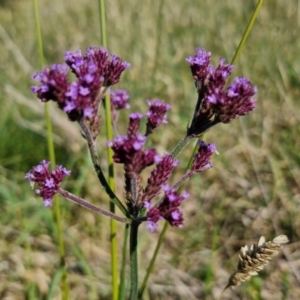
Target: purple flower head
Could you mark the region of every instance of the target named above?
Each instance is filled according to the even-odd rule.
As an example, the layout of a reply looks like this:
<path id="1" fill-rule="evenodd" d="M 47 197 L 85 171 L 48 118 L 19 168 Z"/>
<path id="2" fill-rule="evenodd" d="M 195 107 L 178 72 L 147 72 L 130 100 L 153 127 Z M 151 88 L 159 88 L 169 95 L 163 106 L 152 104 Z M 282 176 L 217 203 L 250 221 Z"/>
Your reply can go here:
<path id="1" fill-rule="evenodd" d="M 224 58 L 220 58 L 218 67 L 215 67 L 210 64 L 210 53 L 200 48 L 197 48 L 197 53 L 193 56 L 187 58 L 191 68 L 193 76 L 195 80 L 198 94 L 198 99 L 196 104 L 193 118 L 190 126 L 187 131 L 187 136 L 198 136 L 220 122 L 227 123 L 234 119 L 249 113 L 255 108 L 256 99 L 252 98 L 252 97 L 257 91 L 256 87 L 253 87 L 248 79 L 244 78 L 239 79 L 235 79 L 232 85 L 226 88 L 225 85 L 234 67 L 232 64 L 226 64 Z"/>
<path id="2" fill-rule="evenodd" d="M 252 98 L 257 92 L 257 88 L 251 84 L 247 78 L 235 78 L 234 82 L 225 90 L 221 91 L 217 90 L 213 93 L 207 97 L 207 101 L 210 103 L 211 107 L 215 114 L 217 119 L 224 123 L 229 123 L 233 119 L 239 118 L 239 117 L 250 113 L 255 107 L 256 99 Z"/>
<path id="3" fill-rule="evenodd" d="M 142 119 L 143 115 L 143 114 L 136 112 L 135 113 L 131 113 L 129 116 L 129 125 L 127 131 L 128 136 L 133 135 L 139 134 L 138 133 L 139 126 L 140 124 L 140 120 Z"/>
<path id="4" fill-rule="evenodd" d="M 150 176 L 147 182 L 147 185 L 144 192 L 142 197 L 143 199 L 147 199 L 149 201 L 158 194 L 161 189 L 162 185 L 166 183 L 166 182 L 170 177 L 171 174 L 173 170 L 179 163 L 179 161 L 169 154 L 165 154 L 162 158 L 158 157 L 155 157 L 156 165 L 155 169 L 152 171 Z"/>
<path id="5" fill-rule="evenodd" d="M 130 65 L 129 63 L 124 61 L 124 62 L 118 57 L 114 55 L 112 55 L 112 59 L 109 62 L 106 68 L 105 77 L 105 86 L 110 86 L 115 84 L 119 82 L 120 78 L 121 75 L 124 70 L 130 67 Z"/>
<path id="6" fill-rule="evenodd" d="M 181 228 L 183 224 L 183 213 L 178 209 L 183 200 L 187 199 L 190 195 L 185 192 L 179 194 L 173 189 L 169 185 L 164 185 L 165 196 L 163 200 L 158 207 L 148 207 L 147 214 L 147 219 L 148 223 L 147 228 L 149 228 L 152 233 L 158 225 L 154 224 L 163 218 L 169 222 L 171 226 L 175 226 Z"/>
<path id="7" fill-rule="evenodd" d="M 146 139 L 146 137 L 140 134 L 135 135 L 127 136 L 119 136 L 106 144 L 111 147 L 114 152 L 113 158 L 115 163 L 120 163 L 124 164 L 124 167 L 127 172 L 133 172 L 138 174 L 145 168 L 153 164 L 156 153 L 155 149 L 142 149 Z"/>
<path id="8" fill-rule="evenodd" d="M 205 82 L 206 78 L 210 72 L 210 62 L 211 54 L 210 52 L 206 52 L 204 49 L 200 48 L 196 48 L 196 54 L 187 58 L 186 61 L 189 63 L 194 80 L 197 81 Z"/>
<path id="9" fill-rule="evenodd" d="M 82 51 L 80 50 L 78 50 L 74 52 L 69 51 L 65 52 L 64 59 L 66 63 L 71 69 L 75 74 L 79 76 L 81 67 L 84 63 L 84 59 L 82 55 Z"/>
<path id="10" fill-rule="evenodd" d="M 166 115 L 167 109 L 168 111 L 171 107 L 170 105 L 159 100 L 160 99 L 156 99 L 152 101 L 150 100 L 146 100 L 147 104 L 149 105 L 149 109 L 146 113 L 147 118 L 148 116 L 148 121 L 146 127 L 147 127 L 146 131 L 146 135 L 153 133 L 154 130 L 162 123 L 167 123 Z"/>
<path id="11" fill-rule="evenodd" d="M 65 62 L 71 69 L 78 79 L 83 79 L 86 74 L 91 74 L 93 79 L 95 79 L 94 75 L 95 76 L 101 77 L 104 75 L 105 69 L 109 60 L 110 54 L 106 49 L 102 47 L 98 48 L 94 47 L 88 47 L 86 54 L 82 54 L 81 49 L 74 52 L 69 51 L 65 53 Z M 91 81 L 91 78 L 87 78 L 84 80 Z"/>
<path id="12" fill-rule="evenodd" d="M 224 87 L 228 78 L 231 74 L 231 72 L 234 68 L 234 66 L 230 64 L 225 64 L 225 60 L 224 58 L 220 58 L 218 67 L 216 68 L 212 67 L 211 65 L 211 69 L 207 82 L 207 89 L 206 94 L 210 94 L 211 91 L 215 89 L 222 90 Z"/>
<path id="13" fill-rule="evenodd" d="M 216 152 L 216 149 L 215 144 L 207 144 L 203 141 L 199 141 L 199 148 L 197 153 L 194 157 L 194 159 L 192 165 L 191 170 L 193 173 L 197 172 L 201 172 L 207 169 L 212 167 L 210 160 L 211 155 Z"/>
<path id="14" fill-rule="evenodd" d="M 90 118 L 94 117 L 93 100 L 91 96 L 92 92 L 88 87 L 84 87 L 78 82 L 73 82 L 69 87 L 68 91 L 67 91 L 64 104 L 63 109 L 69 116 L 70 120 L 74 121 L 79 120 L 83 117 L 86 118 Z"/>
<path id="15" fill-rule="evenodd" d="M 75 52 L 65 52 L 65 61 L 67 65 L 53 65 L 36 74 L 33 78 L 41 83 L 40 85 L 32 87 L 32 90 L 43 102 L 51 100 L 56 101 L 61 109 L 64 110 L 72 121 L 78 121 L 83 118 L 87 118 L 92 119 L 96 118 L 99 103 L 102 99 L 103 95 L 99 96 L 99 94 L 104 93 L 108 86 L 115 84 L 119 81 L 121 74 L 129 65 L 128 63 L 121 61 L 121 59 L 109 53 L 106 49 L 102 48 L 89 47 L 84 55 L 79 50 Z M 67 77 L 68 66 L 78 79 L 71 83 L 68 82 Z"/>
<path id="16" fill-rule="evenodd" d="M 130 97 L 127 91 L 119 89 L 120 90 L 111 90 L 110 92 L 111 102 L 114 109 L 119 110 L 124 108 L 128 109 L 130 108 L 130 104 L 127 102 Z"/>
<path id="17" fill-rule="evenodd" d="M 149 230 L 152 234 L 158 226 L 157 222 L 163 219 L 160 212 L 158 208 L 151 208 L 151 206 L 145 208 L 149 209 L 147 213 L 147 223 L 146 228 L 149 229 Z"/>
<path id="18" fill-rule="evenodd" d="M 127 170 L 132 170 L 138 174 L 147 167 L 152 165 L 155 163 L 155 159 L 157 155 L 156 149 L 152 148 L 148 148 L 138 153 L 134 159 L 132 161 L 131 165 L 127 166 Z"/>
<path id="19" fill-rule="evenodd" d="M 26 179 L 32 184 L 36 183 L 39 185 L 40 189 L 35 192 L 42 197 L 44 202 L 44 206 L 48 206 L 52 205 L 52 199 L 55 194 L 59 191 L 60 184 L 65 177 L 70 175 L 71 171 L 68 170 L 62 166 L 58 165 L 55 169 L 50 172 L 49 167 L 50 162 L 43 160 L 40 164 L 34 167 L 25 175 L 25 179 Z"/>
<path id="20" fill-rule="evenodd" d="M 46 68 L 39 72 L 33 75 L 31 78 L 41 83 L 39 86 L 32 86 L 31 88 L 32 90 L 42 102 L 46 102 L 52 100 L 58 102 L 60 105 L 64 101 L 65 97 L 65 93 L 67 92 L 69 85 L 67 78 L 68 67 L 64 65 L 60 65 L 56 64 Z"/>

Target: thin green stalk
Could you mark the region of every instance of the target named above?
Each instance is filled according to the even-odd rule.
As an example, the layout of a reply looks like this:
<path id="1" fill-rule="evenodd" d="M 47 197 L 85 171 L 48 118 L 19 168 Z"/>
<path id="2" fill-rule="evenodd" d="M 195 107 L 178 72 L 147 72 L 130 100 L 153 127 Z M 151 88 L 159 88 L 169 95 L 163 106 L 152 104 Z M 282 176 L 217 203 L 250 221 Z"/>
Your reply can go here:
<path id="1" fill-rule="evenodd" d="M 155 82 L 155 75 L 157 70 L 159 57 L 160 53 L 162 36 L 163 30 L 163 8 L 165 0 L 160 0 L 159 4 L 158 5 L 157 22 L 156 27 L 156 38 L 157 36 L 155 48 L 154 65 L 151 74 L 150 78 L 152 83 L 151 86 L 152 84 L 151 90 L 155 89 L 154 88 Z"/>
<path id="2" fill-rule="evenodd" d="M 131 277 L 130 275 L 131 280 L 130 299 L 131 300 L 136 300 L 138 295 L 138 259 L 137 255 L 138 235 L 138 227 L 140 223 L 141 222 L 133 221 L 130 227 L 130 271 Z"/>
<path id="3" fill-rule="evenodd" d="M 234 56 L 231 62 L 231 64 L 235 64 L 235 63 L 240 55 L 241 52 L 248 37 L 251 31 L 258 14 L 259 11 L 262 5 L 264 0 L 259 0 L 257 5 L 252 15 L 244 33 L 240 42 L 238 46 Z"/>
<path id="4" fill-rule="evenodd" d="M 177 157 L 184 149 L 190 141 L 193 138 L 190 136 L 185 136 L 175 147 L 171 152 L 171 154 L 173 157 Z"/>
<path id="5" fill-rule="evenodd" d="M 117 253 L 117 228 L 115 220 L 111 219 L 110 221 L 111 253 L 112 280 L 112 286 L 113 300 L 118 300 L 118 276 Z M 106 127 L 106 134 L 107 140 L 111 140 L 113 137 L 112 119 L 111 112 L 110 96 L 108 91 L 105 97 L 105 105 Z M 106 27 L 106 21 L 105 0 L 99 0 L 100 26 L 101 38 L 101 42 L 104 47 L 107 48 Z M 112 160 L 113 153 L 111 148 L 107 146 L 108 175 L 108 181 L 109 185 L 114 192 L 115 190 L 114 171 L 113 166 L 113 158 Z M 115 206 L 113 202 L 110 202 L 110 211 L 115 214 Z"/>
<path id="6" fill-rule="evenodd" d="M 125 291 L 126 293 L 125 286 L 125 279 L 126 265 L 127 247 L 129 232 L 129 225 L 126 225 L 124 231 L 124 239 L 122 249 L 122 261 L 120 275 L 119 295 L 119 299 L 121 300 L 125 299 Z"/>
<path id="7" fill-rule="evenodd" d="M 138 299 L 141 299 L 148 282 L 148 280 L 153 270 L 156 259 L 161 246 L 165 236 L 165 234 L 169 226 L 169 223 L 165 221 L 164 226 L 160 235 L 155 249 L 151 260 L 148 267 L 144 278 L 138 293 Z"/>
<path id="8" fill-rule="evenodd" d="M 61 221 L 62 223 L 59 203 L 56 195 L 53 199 L 54 207 L 54 215 L 53 215 L 56 225 L 58 242 L 60 259 L 60 265 L 62 273 L 62 300 L 69 300 L 69 287 L 67 281 L 67 272 L 65 258 L 65 252 L 63 240 L 63 235 Z M 52 125 L 49 112 L 48 103 L 45 103 L 45 112 L 47 131 L 47 138 L 48 154 L 51 162 L 51 166 L 54 167 L 56 163 L 55 160 L 55 154 L 53 138 Z M 37 0 L 33 0 L 34 12 L 35 16 L 36 28 L 37 41 L 38 45 L 39 61 L 39 65 L 41 69 L 44 67 L 44 57 L 42 39 L 41 29 L 40 22 L 39 13 Z"/>
<path id="9" fill-rule="evenodd" d="M 110 199 L 120 210 L 125 216 L 129 218 L 129 214 L 126 209 L 124 205 L 122 203 L 117 197 L 111 188 L 105 177 L 101 167 L 99 161 L 97 150 L 94 138 L 93 138 L 88 126 L 86 124 L 84 120 L 85 119 L 79 120 L 79 124 L 82 130 L 84 135 L 87 142 L 89 152 L 95 171 L 100 182 L 103 188 L 107 194 L 110 198 Z"/>
<path id="10" fill-rule="evenodd" d="M 152 257 L 142 284 L 139 291 L 139 298 L 141 298 L 148 281 L 150 275 L 153 269 L 158 252 L 161 246 L 169 224 L 165 222 L 163 229 L 161 233 Z M 263 0 L 259 0 L 259 1 L 254 11 L 245 31 L 237 49 L 234 56 L 232 60 L 232 64 L 234 64 L 239 56 L 243 48 L 251 30 L 252 30 L 253 25 L 259 11 L 263 3 Z M 189 141 L 190 140 L 186 140 L 186 136 L 179 144 L 180 146 L 175 148 L 172 153 L 173 155 L 177 156 Z M 195 147 L 188 164 L 187 169 L 191 168 L 192 159 L 198 148 L 198 143 L 196 143 Z M 178 190 L 179 192 L 183 189 L 183 185 L 181 185 Z"/>

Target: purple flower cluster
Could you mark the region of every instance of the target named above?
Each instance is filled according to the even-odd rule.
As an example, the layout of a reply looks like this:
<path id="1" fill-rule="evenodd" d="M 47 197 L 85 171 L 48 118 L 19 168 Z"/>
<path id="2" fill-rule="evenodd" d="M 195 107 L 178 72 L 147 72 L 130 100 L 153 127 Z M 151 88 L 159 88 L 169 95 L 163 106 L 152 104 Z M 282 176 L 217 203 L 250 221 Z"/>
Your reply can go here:
<path id="1" fill-rule="evenodd" d="M 166 112 L 170 109 L 170 105 L 156 99 L 152 101 L 147 100 L 149 107 L 149 111 L 145 114 L 148 118 L 146 129 L 146 136 L 139 133 L 140 122 L 143 116 L 141 113 L 131 113 L 129 117 L 129 124 L 126 136 L 119 136 L 112 141 L 108 142 L 108 146 L 112 148 L 114 152 L 113 158 L 115 163 L 120 163 L 124 165 L 125 177 L 125 188 L 128 208 L 132 215 L 137 211 L 142 211 L 145 205 L 151 205 L 150 201 L 164 189 L 166 196 L 161 205 L 149 211 L 150 217 L 147 213 L 147 218 L 151 222 L 148 224 L 153 224 L 160 219 L 157 214 L 161 211 L 160 216 L 169 221 L 172 226 L 181 226 L 183 218 L 181 212 L 177 209 L 183 199 L 185 194 L 182 196 L 177 195 L 171 188 L 166 188 L 165 184 L 170 177 L 173 170 L 179 163 L 172 155 L 166 154 L 161 157 L 157 154 L 155 149 L 144 149 L 144 145 L 147 139 L 147 135 L 152 133 L 161 123 L 167 123 L 166 116 Z M 146 167 L 156 164 L 147 181 L 145 188 L 142 185 L 141 173 Z M 177 196 L 176 201 L 173 200 L 176 194 Z"/>
<path id="2" fill-rule="evenodd" d="M 148 121 L 146 127 L 147 127 L 146 131 L 146 135 L 153 133 L 154 130 L 162 123 L 167 123 L 166 115 L 167 109 L 168 111 L 171 107 L 170 105 L 163 102 L 158 99 L 154 99 L 156 100 L 148 100 L 146 101 L 149 106 L 149 110 L 146 113 L 147 118 L 148 116 Z"/>
<path id="3" fill-rule="evenodd" d="M 131 65 L 123 61 L 118 57 L 109 53 L 106 49 L 102 48 L 88 47 L 86 54 L 82 55 L 81 51 L 71 52 L 66 52 L 65 57 L 65 61 L 67 65 L 53 65 L 35 74 L 33 78 L 41 83 L 37 86 L 33 86 L 32 91 L 44 102 L 52 100 L 58 103 L 59 107 L 66 112 L 72 121 L 78 121 L 84 118 L 93 118 L 97 113 L 99 103 L 102 99 L 108 87 L 117 84 L 123 71 Z M 77 80 L 70 83 L 67 78 L 67 73 L 70 68 L 75 75 Z"/>
<path id="4" fill-rule="evenodd" d="M 147 137 L 155 131 L 160 124 L 167 123 L 166 113 L 172 107 L 158 99 L 146 100 L 149 109 L 145 114 L 147 119 L 145 134 L 140 134 L 140 123 L 144 115 L 136 112 L 129 115 L 129 123 L 126 135 L 118 136 L 106 144 L 114 151 L 113 159 L 115 163 L 123 164 L 125 181 L 125 196 L 128 216 L 139 222 L 148 220 L 147 226 L 152 232 L 156 229 L 158 220 L 165 219 L 172 226 L 182 227 L 183 221 L 183 214 L 179 207 L 183 200 L 190 196 L 184 191 L 180 194 L 176 191 L 179 186 L 197 173 L 212 167 L 210 160 L 211 155 L 217 152 L 214 144 L 210 144 L 200 141 L 198 151 L 194 156 L 191 168 L 171 187 L 167 183 L 174 169 L 180 163 L 174 156 L 178 155 L 178 150 L 183 144 L 179 144 L 172 154 L 166 154 L 159 156 L 154 148 L 145 148 Z M 46 68 L 32 77 L 41 84 L 32 87 L 32 91 L 44 102 L 51 100 L 56 101 L 59 107 L 66 112 L 72 121 L 80 121 L 84 118 L 89 120 L 80 124 L 88 123 L 92 131 L 93 138 L 97 137 L 100 117 L 97 113 L 99 104 L 110 86 L 118 82 L 123 71 L 131 65 L 102 48 L 89 47 L 84 55 L 79 51 L 65 53 L 65 59 L 66 65 L 53 65 Z M 255 108 L 256 101 L 253 97 L 257 90 L 247 78 L 235 78 L 230 86 L 226 87 L 226 83 L 234 67 L 221 58 L 217 67 L 211 66 L 211 53 L 201 48 L 197 48 L 195 55 L 187 58 L 198 91 L 198 99 L 191 124 L 187 131 L 187 137 L 182 141 L 188 141 L 192 137 L 199 135 L 219 122 L 228 123 L 232 120 L 249 113 Z M 51 205 L 54 194 L 59 193 L 66 195 L 60 187 L 62 180 L 71 173 L 62 166 L 57 166 L 53 171 L 49 170 L 49 162 L 43 161 L 24 176 L 32 183 L 37 183 L 41 189 L 35 191 L 43 198 L 45 207 Z M 126 90 L 115 90 L 110 92 L 113 117 L 113 125 L 116 125 L 117 115 L 117 110 L 130 107 L 128 102 L 129 96 Z M 144 187 L 141 175 L 143 170 L 151 165 L 155 165 Z M 67 74 L 70 69 L 76 75 L 76 81 L 68 82 Z M 154 198 L 158 195 L 163 192 L 156 204 L 152 203 Z M 83 203 L 79 198 L 76 203 Z"/>
<path id="5" fill-rule="evenodd" d="M 210 52 L 206 52 L 205 50 L 201 48 L 197 48 L 196 50 L 196 54 L 193 56 L 188 57 L 186 60 L 190 65 L 193 77 L 195 81 L 200 81 L 204 83 L 206 78 L 207 78 L 210 73 L 211 66 L 210 63 L 211 58 L 211 54 Z"/>
<path id="6" fill-rule="evenodd" d="M 179 195 L 176 190 L 172 189 L 169 185 L 163 185 L 162 188 L 165 194 L 163 199 L 161 203 L 157 206 L 151 207 L 151 203 L 149 201 L 145 201 L 144 205 L 147 210 L 147 220 L 148 222 L 147 227 L 152 233 L 157 227 L 157 222 L 162 219 L 167 220 L 171 226 L 175 226 L 181 228 L 183 223 L 183 213 L 178 209 L 183 200 L 187 199 L 190 195 L 184 191 Z"/>
<path id="7" fill-rule="evenodd" d="M 198 152 L 195 154 L 193 162 L 190 170 L 192 173 L 201 172 L 207 169 L 212 167 L 211 163 L 210 162 L 210 158 L 213 153 L 216 153 L 216 149 L 215 144 L 207 144 L 203 141 L 201 140 L 200 139 L 199 144 Z"/>
<path id="8" fill-rule="evenodd" d="M 139 113 L 131 113 L 130 115 L 129 124 L 126 136 L 119 136 L 113 140 L 108 142 L 108 146 L 112 148 L 114 152 L 114 157 L 113 155 L 114 162 L 124 164 L 124 170 L 127 172 L 139 174 L 142 170 L 151 165 L 155 162 L 156 153 L 155 149 L 142 149 L 147 138 L 147 135 L 151 133 L 162 123 L 166 123 L 166 112 L 171 106 L 157 99 L 153 101 L 147 100 L 149 107 L 149 111 L 145 113 L 148 118 L 146 133 L 146 136 L 138 132 L 140 124 L 140 120 L 142 119 L 143 115 Z"/>
<path id="9" fill-rule="evenodd" d="M 124 164 L 124 170 L 128 173 L 133 173 L 137 175 L 141 173 L 142 170 L 151 165 L 155 162 L 156 150 L 154 149 L 143 149 L 144 144 L 146 140 L 146 137 L 140 134 L 125 136 L 119 136 L 113 140 L 107 143 L 109 147 L 111 147 L 114 152 L 113 158 L 115 163 L 119 163 Z"/>
<path id="10" fill-rule="evenodd" d="M 151 173 L 150 177 L 148 178 L 147 185 L 144 191 L 143 192 L 142 199 L 145 201 L 149 201 L 159 193 L 163 184 L 168 180 L 173 170 L 179 163 L 179 161 L 169 154 L 165 154 L 163 157 L 159 157 L 159 155 L 156 159 L 156 167 Z"/>
<path id="11" fill-rule="evenodd" d="M 211 53 L 206 51 L 201 48 L 196 48 L 196 54 L 186 59 L 190 66 L 193 77 L 195 80 L 199 96 L 195 111 L 194 117 L 191 125 L 188 130 L 188 135 L 199 135 L 212 126 L 219 122 L 228 123 L 234 119 L 238 118 L 251 112 L 255 107 L 256 99 L 252 98 L 257 92 L 257 88 L 251 84 L 249 80 L 245 78 L 235 78 L 232 84 L 227 87 L 225 87 L 228 78 L 234 68 L 234 66 L 230 64 L 225 64 L 225 59 L 221 58 L 217 67 L 211 66 L 210 61 Z M 214 121 L 210 120 L 214 115 Z"/>
<path id="12" fill-rule="evenodd" d="M 111 102 L 113 109 L 117 110 L 124 109 L 128 109 L 130 108 L 130 104 L 127 102 L 130 97 L 127 91 L 119 89 L 120 90 L 111 90 L 110 92 L 110 96 Z"/>
<path id="13" fill-rule="evenodd" d="M 50 162 L 43 160 L 40 164 L 32 168 L 32 170 L 27 173 L 25 177 L 31 184 L 37 183 L 41 189 L 36 190 L 35 192 L 40 195 L 43 199 L 45 206 L 52 206 L 52 199 L 55 194 L 59 191 L 60 184 L 65 177 L 70 175 L 71 171 L 68 170 L 62 166 L 58 165 L 55 169 L 50 172 L 49 167 Z"/>

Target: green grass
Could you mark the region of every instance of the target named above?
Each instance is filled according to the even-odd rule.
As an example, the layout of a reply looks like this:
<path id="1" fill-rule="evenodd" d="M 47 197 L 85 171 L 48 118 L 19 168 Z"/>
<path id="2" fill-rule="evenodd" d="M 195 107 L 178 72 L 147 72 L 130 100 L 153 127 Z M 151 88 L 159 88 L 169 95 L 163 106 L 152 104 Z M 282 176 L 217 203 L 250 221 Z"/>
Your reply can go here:
<path id="1" fill-rule="evenodd" d="M 234 76 L 247 76 L 259 88 L 257 109 L 247 117 L 227 125 L 219 125 L 206 135 L 206 142 L 215 142 L 220 155 L 212 158 L 214 168 L 193 179 L 185 188 L 192 196 L 185 204 L 185 225 L 184 229 L 170 228 L 155 267 L 145 299 L 213 299 L 218 296 L 238 261 L 237 253 L 242 245 L 255 243 L 262 234 L 271 239 L 278 234 L 286 234 L 290 240 L 287 255 L 282 254 L 272 262 L 260 276 L 225 294 L 224 299 L 300 299 L 299 273 L 291 268 L 298 258 L 300 220 L 298 216 L 300 201 L 299 113 L 300 109 L 299 98 L 300 71 L 299 56 L 300 41 L 298 37 L 299 26 L 298 1 L 265 1 L 234 72 Z M 60 291 L 57 284 L 59 258 L 51 209 L 45 209 L 23 178 L 25 173 L 46 156 L 45 127 L 42 105 L 30 91 L 30 76 L 38 67 L 33 7 L 31 1 L 0 1 L 0 79 L 0 103 L 2 110 L 0 122 L 0 299 L 60 299 Z M 184 133 L 197 97 L 185 57 L 193 54 L 196 47 L 200 46 L 212 52 L 214 63 L 221 56 L 230 61 L 256 4 L 254 1 L 184 1 L 116 0 L 107 2 L 108 42 L 110 51 L 131 63 L 132 67 L 124 75 L 118 87 L 127 88 L 131 95 L 132 111 L 146 111 L 145 99 L 160 98 L 172 104 L 168 126 L 162 126 L 151 141 L 160 153 L 171 151 Z M 109 221 L 103 217 L 96 216 L 61 199 L 71 299 L 96 299 L 97 293 L 101 299 L 110 299 Z M 97 1 L 44 1 L 39 1 L 46 64 L 63 62 L 63 52 L 100 44 Z M 99 186 L 85 152 L 84 142 L 77 128 L 51 103 L 58 163 L 72 169 L 72 175 L 65 186 L 85 198 L 108 208 L 108 200 Z M 141 228 L 140 250 L 143 255 L 139 258 L 141 279 L 147 267 L 159 234 L 151 234 Z M 106 160 L 104 127 L 99 142 L 104 169 Z M 117 167 L 117 193 L 122 196 L 122 170 Z M 191 144 L 179 157 L 186 162 L 192 149 Z M 127 111 L 120 119 L 126 124 Z M 118 224 L 122 240 L 123 227 Z"/>

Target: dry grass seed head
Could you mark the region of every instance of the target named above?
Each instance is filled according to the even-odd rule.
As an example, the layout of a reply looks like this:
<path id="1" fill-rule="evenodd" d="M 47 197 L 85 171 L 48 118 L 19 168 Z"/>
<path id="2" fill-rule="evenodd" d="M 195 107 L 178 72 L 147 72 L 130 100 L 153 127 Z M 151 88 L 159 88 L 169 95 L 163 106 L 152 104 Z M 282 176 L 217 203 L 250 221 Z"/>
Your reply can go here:
<path id="1" fill-rule="evenodd" d="M 284 235 L 280 235 L 276 237 L 271 241 L 266 242 L 264 237 L 262 236 L 257 244 L 252 244 L 249 250 L 247 245 L 241 248 L 239 256 L 240 259 L 238 264 L 237 269 L 230 277 L 227 285 L 222 292 L 218 299 L 221 300 L 222 296 L 226 289 L 230 287 L 234 287 L 247 280 L 252 276 L 257 275 L 260 270 L 271 260 L 273 256 L 277 255 L 282 246 L 288 242 L 288 237 Z"/>
<path id="2" fill-rule="evenodd" d="M 272 241 L 266 242 L 264 237 L 262 236 L 259 241 L 257 245 L 255 244 L 251 245 L 250 250 L 247 245 L 241 248 L 240 254 L 239 256 L 240 260 L 238 264 L 237 269 L 230 277 L 226 288 L 239 285 L 241 283 L 247 280 L 252 276 L 257 275 L 260 270 L 271 260 L 273 256 L 277 255 L 281 247 L 288 242 L 288 238 L 284 235 L 280 235 L 273 239 Z"/>

